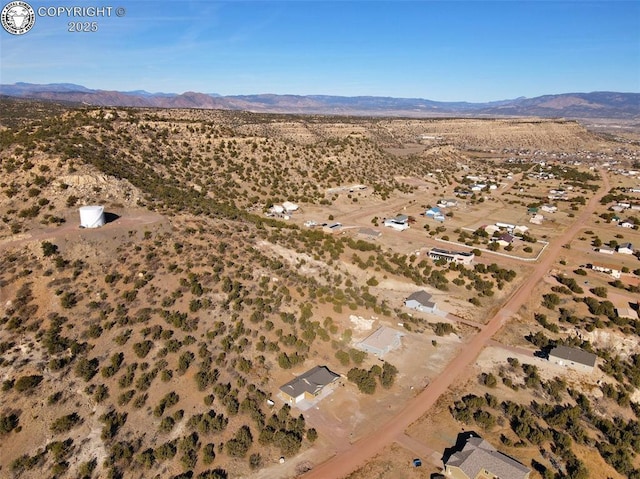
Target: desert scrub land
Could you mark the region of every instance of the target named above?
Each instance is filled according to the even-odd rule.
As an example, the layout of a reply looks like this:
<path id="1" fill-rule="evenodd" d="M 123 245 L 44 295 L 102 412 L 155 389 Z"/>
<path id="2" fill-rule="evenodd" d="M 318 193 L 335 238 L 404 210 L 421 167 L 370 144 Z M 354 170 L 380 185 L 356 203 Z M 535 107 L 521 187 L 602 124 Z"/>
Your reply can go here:
<path id="1" fill-rule="evenodd" d="M 255 114 L 238 112 L 77 107 L 2 99 L 0 135 L 0 398 L 0 475 L 8 477 L 252 477 L 291 477 L 329 456 L 352 431 L 345 429 L 335 438 L 321 428 L 324 413 L 289 407 L 278 395 L 278 387 L 317 364 L 342 374 L 335 401 L 360 414 L 356 431 L 368 431 L 380 411 L 394 408 L 412 394 L 410 384 L 429 381 L 409 355 L 444 363 L 457 353 L 473 329 L 457 320 L 464 317 L 481 323 L 527 275 L 527 265 L 483 251 L 473 266 L 429 260 L 421 250 L 447 238 L 475 249 L 488 244 L 465 229 L 501 210 L 521 219 L 522 209 L 541 200 L 538 185 L 525 179 L 540 157 L 552 162 L 586 161 L 587 153 L 615 156 L 619 145 L 572 122 L 547 120 L 421 120 Z M 385 362 L 358 350 L 350 315 L 371 318 L 378 325 L 402 326 L 412 350 L 399 349 Z M 305 218 L 344 219 L 349 225 L 379 227 L 380 219 L 404 211 L 417 217 L 405 234 L 385 230 L 379 241 L 302 226 Z M 468 186 L 471 173 L 506 183 L 504 189 L 470 195 L 440 227 L 419 216 L 426 208 Z M 420 288 L 430 291 L 453 318 L 407 313 L 403 298 Z M 78 229 L 78 206 L 102 203 L 108 213 L 106 226 L 98 229 Z M 588 170 L 586 166 L 558 168 L 561 182 L 578 181 L 582 186 L 563 211 L 566 217 L 598 177 L 574 179 Z M 270 206 L 289 200 L 302 206 L 290 220 L 264 216 Z M 349 184 L 367 185 L 363 192 L 327 193 Z M 532 239 L 555 234 L 552 228 L 531 231 Z M 612 322 L 610 329 L 628 332 L 636 326 Z M 613 390 L 633 394 L 624 381 Z M 525 319 L 545 329 L 540 317 Z M 439 136 L 440 140 L 423 140 L 422 135 Z M 610 367 L 620 375 L 621 361 Z"/>

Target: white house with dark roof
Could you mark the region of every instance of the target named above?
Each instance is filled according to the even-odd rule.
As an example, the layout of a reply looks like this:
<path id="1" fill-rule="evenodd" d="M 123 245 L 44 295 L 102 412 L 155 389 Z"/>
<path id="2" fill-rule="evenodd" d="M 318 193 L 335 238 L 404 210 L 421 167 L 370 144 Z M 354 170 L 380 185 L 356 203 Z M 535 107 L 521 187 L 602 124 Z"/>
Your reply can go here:
<path id="1" fill-rule="evenodd" d="M 617 252 L 621 254 L 633 254 L 634 252 L 633 246 L 632 244 L 627 242 L 627 243 L 620 244 L 616 249 Z"/>
<path id="2" fill-rule="evenodd" d="M 384 222 L 384 226 L 389 227 L 395 230 L 399 231 L 403 231 L 410 228 L 408 222 L 409 219 L 407 215 L 398 215 L 393 218 L 387 218 Z"/>
<path id="3" fill-rule="evenodd" d="M 454 198 L 445 198 L 447 199 L 442 199 L 438 202 L 438 206 L 442 208 L 452 207 L 456 207 L 458 204 L 458 200 Z"/>
<path id="4" fill-rule="evenodd" d="M 460 264 L 468 265 L 472 264 L 475 258 L 475 254 L 472 252 L 465 252 L 451 251 L 438 248 L 432 248 L 428 254 L 429 258 L 436 260 L 444 260 L 448 262 L 452 262 Z"/>
<path id="5" fill-rule="evenodd" d="M 580 349 L 568 347 L 568 346 L 561 345 L 552 349 L 549 353 L 549 361 L 562 366 L 570 367 L 579 371 L 591 373 L 595 366 L 597 357 L 596 354 Z"/>
<path id="6" fill-rule="evenodd" d="M 437 311 L 437 307 L 436 303 L 432 299 L 432 295 L 423 290 L 412 293 L 405 301 L 405 306 L 411 309 L 423 312 L 429 313 L 433 313 Z"/>
<path id="7" fill-rule="evenodd" d="M 631 219 L 627 219 L 623 221 L 619 223 L 618 222 L 618 226 L 631 229 L 635 227 L 635 222 Z"/>
<path id="8" fill-rule="evenodd" d="M 449 457 L 444 464 L 444 477 L 454 479 L 529 479 L 531 470 L 514 459 L 496 450 L 490 443 L 479 437 L 469 437 L 461 451 L 456 452 Z"/>

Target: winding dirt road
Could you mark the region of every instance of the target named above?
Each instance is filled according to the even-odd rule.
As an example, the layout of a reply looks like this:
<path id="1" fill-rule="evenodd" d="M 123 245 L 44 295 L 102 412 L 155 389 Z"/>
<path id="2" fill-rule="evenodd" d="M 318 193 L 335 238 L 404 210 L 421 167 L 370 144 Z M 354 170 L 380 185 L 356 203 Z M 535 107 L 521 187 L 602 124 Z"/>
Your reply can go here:
<path id="1" fill-rule="evenodd" d="M 459 355 L 449 363 L 445 369 L 421 392 L 414 398 L 396 415 L 385 422 L 373 433 L 356 441 L 347 448 L 302 476 L 305 479 L 321 479 L 342 478 L 356 470 L 377 454 L 386 446 L 401 438 L 407 428 L 426 413 L 476 359 L 486 344 L 527 300 L 537 284 L 550 269 L 561 251 L 563 245 L 570 243 L 593 213 L 599 201 L 609 190 L 609 180 L 605 171 L 600 171 L 604 185 L 591 199 L 572 225 L 560 236 L 550 243 L 546 252 L 531 274 L 512 294 L 497 314 L 465 346 Z"/>

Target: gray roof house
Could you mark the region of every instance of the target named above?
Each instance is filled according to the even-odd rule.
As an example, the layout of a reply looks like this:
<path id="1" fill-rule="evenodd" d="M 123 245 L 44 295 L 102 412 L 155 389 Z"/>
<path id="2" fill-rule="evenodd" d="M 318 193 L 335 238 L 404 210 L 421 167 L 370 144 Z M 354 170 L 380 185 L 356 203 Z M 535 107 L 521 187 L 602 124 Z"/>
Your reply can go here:
<path id="1" fill-rule="evenodd" d="M 444 474 L 446 478 L 459 479 L 528 479 L 531 471 L 526 466 L 506 455 L 496 450 L 491 444 L 479 437 L 469 437 L 462 450 L 451 455 L 445 463 Z"/>
<path id="2" fill-rule="evenodd" d="M 305 399 L 311 401 L 318 396 L 324 387 L 339 379 L 340 375 L 331 371 L 325 366 L 316 366 L 289 382 L 280 387 L 280 389 L 286 402 L 290 404 L 296 404 Z"/>
<path id="3" fill-rule="evenodd" d="M 405 301 L 405 306 L 411 309 L 414 309 L 423 312 L 433 313 L 437 310 L 437 306 L 432 300 L 432 295 L 423 290 L 412 293 Z"/>
<path id="4" fill-rule="evenodd" d="M 561 345 L 552 349 L 549 353 L 549 360 L 559 365 L 571 367 L 586 372 L 592 372 L 596 362 L 597 357 L 596 354 L 582 350 Z"/>

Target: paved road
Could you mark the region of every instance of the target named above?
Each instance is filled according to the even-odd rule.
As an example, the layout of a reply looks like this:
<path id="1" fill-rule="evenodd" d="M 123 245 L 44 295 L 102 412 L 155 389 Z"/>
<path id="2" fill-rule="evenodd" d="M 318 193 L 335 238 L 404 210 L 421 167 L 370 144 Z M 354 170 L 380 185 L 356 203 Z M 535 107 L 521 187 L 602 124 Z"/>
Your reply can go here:
<path id="1" fill-rule="evenodd" d="M 562 250 L 562 246 L 570 242 L 578 233 L 594 212 L 600 200 L 609 190 L 609 181 L 605 171 L 600 171 L 605 184 L 591 199 L 572 225 L 560 236 L 550 243 L 545 254 L 529 276 L 512 294 L 501 309 L 487 324 L 483 329 L 466 344 L 459 355 L 451 361 L 443 371 L 419 394 L 407 403 L 399 413 L 385 422 L 374 433 L 362 438 L 303 476 L 304 479 L 320 479 L 343 478 L 363 465 L 386 446 L 397 440 L 401 441 L 406 429 L 426 413 L 447 390 L 453 385 L 469 365 L 473 364 L 485 345 L 527 300 L 537 284 L 549 270 Z"/>

